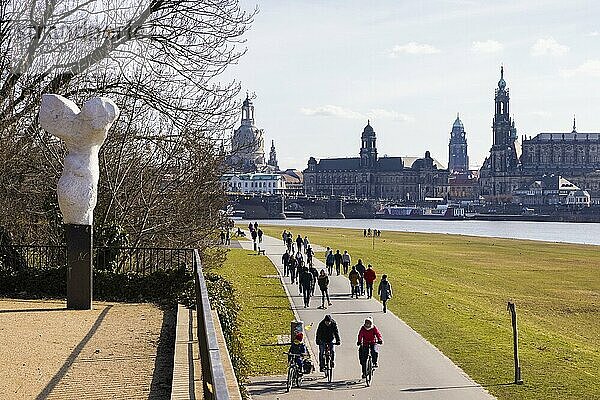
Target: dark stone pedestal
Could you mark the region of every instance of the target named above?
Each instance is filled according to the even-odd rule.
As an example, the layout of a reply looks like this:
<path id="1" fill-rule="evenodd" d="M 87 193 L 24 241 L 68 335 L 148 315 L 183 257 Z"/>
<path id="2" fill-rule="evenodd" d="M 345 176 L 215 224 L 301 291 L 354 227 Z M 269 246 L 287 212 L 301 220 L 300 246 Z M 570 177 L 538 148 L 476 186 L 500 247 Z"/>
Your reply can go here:
<path id="1" fill-rule="evenodd" d="M 92 280 L 93 276 L 92 247 L 93 240 L 92 226 L 86 225 L 65 224 L 65 234 L 67 249 L 67 308 L 71 309 L 88 310 L 92 309 Z"/>

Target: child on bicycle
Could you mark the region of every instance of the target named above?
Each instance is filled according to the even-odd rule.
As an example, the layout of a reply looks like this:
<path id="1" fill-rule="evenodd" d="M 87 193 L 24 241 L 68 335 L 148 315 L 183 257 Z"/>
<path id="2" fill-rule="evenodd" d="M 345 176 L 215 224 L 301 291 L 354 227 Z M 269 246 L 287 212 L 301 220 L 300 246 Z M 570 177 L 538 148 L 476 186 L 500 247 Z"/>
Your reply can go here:
<path id="1" fill-rule="evenodd" d="M 299 374 L 302 374 L 304 370 L 304 359 L 308 354 L 306 346 L 303 342 L 303 332 L 298 332 L 290 346 L 288 353 L 289 353 L 288 358 L 289 362 L 293 358 L 298 367 Z"/>
<path id="2" fill-rule="evenodd" d="M 377 346 L 383 343 L 382 337 L 377 327 L 373 323 L 372 316 L 365 319 L 364 323 L 359 332 L 358 337 L 357 346 L 359 346 L 359 359 L 362 369 L 362 378 L 365 378 L 367 374 L 366 367 L 368 354 L 370 350 L 374 369 L 377 368 L 378 352 Z"/>

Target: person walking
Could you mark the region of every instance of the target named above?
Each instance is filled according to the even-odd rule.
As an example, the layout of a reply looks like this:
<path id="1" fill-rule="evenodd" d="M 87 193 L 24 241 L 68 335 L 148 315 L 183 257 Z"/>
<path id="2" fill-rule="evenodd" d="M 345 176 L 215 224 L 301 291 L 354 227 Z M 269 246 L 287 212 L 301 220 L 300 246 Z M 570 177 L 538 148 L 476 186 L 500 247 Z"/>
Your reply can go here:
<path id="1" fill-rule="evenodd" d="M 347 251 L 348 250 L 344 250 L 344 254 L 342 256 L 343 271 L 344 275 L 347 275 L 348 273 L 348 269 L 351 262 L 351 257 Z"/>
<path id="2" fill-rule="evenodd" d="M 313 260 L 314 252 L 312 248 L 309 243 L 306 249 L 306 256 L 307 260 L 306 261 L 309 266 L 312 266 L 313 264 Z"/>
<path id="3" fill-rule="evenodd" d="M 290 256 L 289 252 L 286 249 L 286 251 L 282 256 L 282 261 L 284 272 L 284 276 L 288 276 L 288 267 Z"/>
<path id="4" fill-rule="evenodd" d="M 230 231 L 229 227 L 226 231 L 226 239 L 225 244 L 227 245 L 231 245 L 231 238 Z"/>
<path id="5" fill-rule="evenodd" d="M 255 220 L 254 226 L 254 230 L 258 230 L 258 224 Z"/>
<path id="6" fill-rule="evenodd" d="M 365 295 L 364 290 L 364 274 L 366 270 L 366 269 L 361 259 L 359 259 L 357 265 L 355 266 L 356 270 L 359 274 L 359 291 L 361 296 Z"/>
<path id="7" fill-rule="evenodd" d="M 325 299 L 327 299 L 327 302 L 330 307 L 332 305 L 331 304 L 328 292 L 329 278 L 324 269 L 322 269 L 317 280 L 322 296 L 322 303 L 321 307 L 322 309 L 326 309 L 325 304 Z"/>
<path id="8" fill-rule="evenodd" d="M 308 269 L 309 271 L 313 276 L 313 282 L 311 288 L 311 296 L 314 296 L 315 289 L 317 280 L 319 276 L 319 274 L 317 270 L 314 266 L 310 265 L 308 265 Z"/>
<path id="9" fill-rule="evenodd" d="M 310 304 L 311 292 L 311 288 L 314 284 L 314 278 L 311 272 L 305 267 L 303 267 L 302 270 L 299 281 L 300 281 L 301 290 L 303 295 L 304 303 L 304 308 L 308 308 Z"/>
<path id="10" fill-rule="evenodd" d="M 285 229 L 282 234 L 282 240 L 284 245 L 286 245 L 287 241 L 287 232 Z"/>
<path id="11" fill-rule="evenodd" d="M 335 261 L 335 257 L 332 250 L 328 248 L 328 251 L 326 259 L 326 265 L 328 270 L 328 274 L 331 276 L 333 272 L 333 268 Z"/>
<path id="12" fill-rule="evenodd" d="M 336 250 L 336 254 L 334 256 L 336 271 L 336 272 L 339 277 L 340 273 L 340 268 L 342 260 L 342 255 L 341 255 L 339 250 Z"/>
<path id="13" fill-rule="evenodd" d="M 372 298 L 373 292 L 373 284 L 376 278 L 376 274 L 374 270 L 373 269 L 371 264 L 369 264 L 364 274 L 364 278 L 366 285 L 366 290 L 367 298 Z"/>
<path id="14" fill-rule="evenodd" d="M 367 237 L 367 230 L 365 229 L 363 229 L 363 236 L 366 237 Z"/>
<path id="15" fill-rule="evenodd" d="M 222 231 L 221 230 L 220 236 L 220 240 L 221 240 L 220 244 L 223 245 L 225 244 L 225 233 Z"/>
<path id="16" fill-rule="evenodd" d="M 378 289 L 378 293 L 383 304 L 383 312 L 386 313 L 387 311 L 386 304 L 388 300 L 392 298 L 392 288 L 391 284 L 387 279 L 387 275 L 384 274 L 379 284 Z"/>
<path id="17" fill-rule="evenodd" d="M 303 244 L 304 248 L 303 246 L 305 253 L 306 253 L 309 246 L 309 241 L 307 236 L 305 236 L 303 240 Z"/>
<path id="18" fill-rule="evenodd" d="M 293 254 L 292 246 L 293 242 L 293 241 L 290 234 L 288 233 L 286 240 L 287 250 L 291 253 L 289 254 Z"/>
<path id="19" fill-rule="evenodd" d="M 263 232 L 260 228 L 257 230 L 257 234 L 259 243 L 262 243 Z"/>
<path id="20" fill-rule="evenodd" d="M 292 285 L 293 284 L 294 284 L 296 280 L 296 274 L 297 270 L 296 261 L 295 257 L 294 257 L 290 255 L 288 262 L 288 271 L 290 275 Z"/>
<path id="21" fill-rule="evenodd" d="M 298 252 L 302 252 L 303 240 L 299 233 L 296 239 L 297 249 Z"/>
<path id="22" fill-rule="evenodd" d="M 351 298 L 355 295 L 357 300 L 358 299 L 359 293 L 359 274 L 357 271 L 355 266 L 353 266 L 352 269 L 349 274 L 348 277 L 350 281 L 351 291 Z"/>

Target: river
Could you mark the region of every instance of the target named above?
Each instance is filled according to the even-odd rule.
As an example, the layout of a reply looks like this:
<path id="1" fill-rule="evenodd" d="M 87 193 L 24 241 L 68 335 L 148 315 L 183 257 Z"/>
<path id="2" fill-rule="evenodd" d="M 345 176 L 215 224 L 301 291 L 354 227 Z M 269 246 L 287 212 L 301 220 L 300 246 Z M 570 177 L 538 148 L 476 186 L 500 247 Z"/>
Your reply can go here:
<path id="1" fill-rule="evenodd" d="M 342 220 L 322 219 L 315 220 L 303 219 L 287 219 L 285 220 L 257 220 L 259 224 L 269 225 L 306 226 L 340 228 L 353 228 L 357 229 L 374 228 L 384 231 L 394 231 L 455 234 L 473 236 L 523 239 L 540 241 L 600 245 L 600 223 L 572 223 L 548 222 L 498 221 L 476 221 L 472 220 L 462 221 L 393 220 L 369 219 L 346 219 Z M 250 221 L 243 220 L 246 224 Z"/>

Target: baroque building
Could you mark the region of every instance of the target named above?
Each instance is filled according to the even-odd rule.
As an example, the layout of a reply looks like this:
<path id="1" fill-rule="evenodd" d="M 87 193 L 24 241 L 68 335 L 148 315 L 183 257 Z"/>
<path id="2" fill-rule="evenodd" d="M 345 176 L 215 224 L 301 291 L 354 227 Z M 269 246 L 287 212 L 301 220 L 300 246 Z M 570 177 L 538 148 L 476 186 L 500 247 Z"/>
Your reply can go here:
<path id="1" fill-rule="evenodd" d="M 457 113 L 457 117 L 453 124 L 450 136 L 451 134 L 449 145 L 449 158 L 448 169 L 451 174 L 456 173 L 466 173 L 469 169 L 469 162 L 467 150 L 467 146 L 466 133 L 462 122 Z"/>
<path id="2" fill-rule="evenodd" d="M 308 167 L 304 172 L 304 189 L 306 195 L 333 195 L 403 201 L 415 201 L 430 197 L 442 196 L 447 183 L 448 170 L 430 156 L 429 150 L 423 158 L 409 157 L 379 157 L 376 145 L 376 134 L 369 120 L 361 135 L 361 147 L 359 151 L 359 157 L 351 158 L 334 158 L 317 160 L 312 156 L 308 161 Z"/>
<path id="3" fill-rule="evenodd" d="M 600 133 L 583 133 L 577 132 L 574 119 L 572 132 L 540 133 L 534 137 L 523 137 L 520 158 L 517 157 L 515 144 L 517 136 L 514 122 L 509 115 L 509 94 L 501 66 L 501 77 L 495 92 L 495 112 L 492 126 L 493 142 L 490 152 L 481 169 L 479 182 L 481 194 L 485 196 L 500 197 L 510 197 L 518 191 L 522 192 L 524 188 L 536 179 L 552 175 L 561 176 L 583 190 L 588 190 L 592 197 L 596 199 L 600 198 Z"/>
<path id="4" fill-rule="evenodd" d="M 265 166 L 264 135 L 264 130 L 256 128 L 254 117 L 254 106 L 248 94 L 242 105 L 242 112 L 241 125 L 234 131 L 231 143 L 231 155 L 229 159 L 229 165 L 236 170 L 240 170 L 246 172 L 254 172 L 258 170 L 263 170 Z"/>

